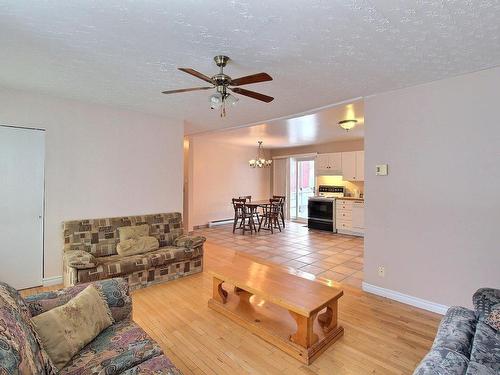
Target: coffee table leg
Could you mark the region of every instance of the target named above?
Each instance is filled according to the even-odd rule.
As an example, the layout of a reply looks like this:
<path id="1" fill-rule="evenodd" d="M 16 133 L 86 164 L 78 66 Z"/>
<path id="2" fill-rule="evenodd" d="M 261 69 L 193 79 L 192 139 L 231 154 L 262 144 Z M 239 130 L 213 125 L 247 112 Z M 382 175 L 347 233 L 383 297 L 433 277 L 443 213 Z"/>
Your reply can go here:
<path id="1" fill-rule="evenodd" d="M 238 287 L 234 287 L 234 293 L 240 297 L 240 301 L 244 301 L 249 302 L 250 297 L 253 295 L 253 294 L 245 290 Z"/>
<path id="2" fill-rule="evenodd" d="M 226 303 L 228 295 L 227 291 L 223 289 L 222 285 L 224 281 L 219 279 L 215 277 L 213 277 L 213 299 L 221 303 Z"/>
<path id="3" fill-rule="evenodd" d="M 305 348 L 308 348 L 318 341 L 318 337 L 313 331 L 313 324 L 316 317 L 317 313 L 310 315 L 312 316 L 306 317 L 298 314 L 290 310 L 289 312 L 295 321 L 297 325 L 297 331 L 290 336 L 290 340 L 295 343 Z"/>
<path id="4" fill-rule="evenodd" d="M 331 302 L 327 307 L 326 311 L 318 316 L 318 321 L 324 332 L 326 333 L 337 327 L 338 313 L 338 305 L 337 300 Z"/>

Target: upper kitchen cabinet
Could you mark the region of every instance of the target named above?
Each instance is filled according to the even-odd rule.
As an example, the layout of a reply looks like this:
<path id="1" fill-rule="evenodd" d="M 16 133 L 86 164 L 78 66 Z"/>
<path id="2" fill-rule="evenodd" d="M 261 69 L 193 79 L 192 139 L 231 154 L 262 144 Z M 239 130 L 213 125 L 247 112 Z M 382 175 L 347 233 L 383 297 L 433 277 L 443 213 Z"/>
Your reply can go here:
<path id="1" fill-rule="evenodd" d="M 341 153 L 328 153 L 326 154 L 318 154 L 315 163 L 316 175 L 342 175 L 342 157 Z"/>
<path id="2" fill-rule="evenodd" d="M 364 151 L 355 151 L 351 152 L 342 152 L 342 175 L 344 180 L 353 181 L 364 181 Z"/>

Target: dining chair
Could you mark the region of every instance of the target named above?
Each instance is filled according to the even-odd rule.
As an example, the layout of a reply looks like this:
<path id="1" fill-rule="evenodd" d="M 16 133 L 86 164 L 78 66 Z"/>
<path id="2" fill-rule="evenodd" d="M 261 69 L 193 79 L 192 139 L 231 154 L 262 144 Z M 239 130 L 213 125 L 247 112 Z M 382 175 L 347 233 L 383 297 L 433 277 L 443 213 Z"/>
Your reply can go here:
<path id="1" fill-rule="evenodd" d="M 274 195 L 273 194 L 273 198 L 276 199 L 280 199 L 280 216 L 282 223 L 284 229 L 285 227 L 285 214 L 284 212 L 285 208 L 286 196 Z"/>
<path id="2" fill-rule="evenodd" d="M 251 210 L 252 210 L 252 214 L 254 221 L 254 223 L 260 223 L 260 220 L 259 211 L 258 207 L 252 207 Z M 247 203 L 252 201 L 252 196 L 250 195 L 246 195 L 248 196 L 240 196 L 239 199 L 245 199 Z M 255 230 L 256 231 L 257 231 L 256 227 Z"/>
<path id="3" fill-rule="evenodd" d="M 278 228 L 281 233 L 280 216 L 280 199 L 271 198 L 269 201 L 269 204 L 263 205 L 264 212 L 263 210 L 261 221 L 259 223 L 259 227 L 258 231 L 262 230 L 260 229 L 270 230 L 273 235 L 274 233 L 274 228 Z"/>
<path id="4" fill-rule="evenodd" d="M 232 198 L 232 202 L 234 210 L 233 232 L 234 234 L 238 224 L 238 220 L 240 223 L 237 229 L 242 229 L 244 235 L 246 230 L 250 230 L 251 234 L 255 230 L 256 232 L 256 227 L 255 223 L 253 219 L 253 210 L 248 208 L 245 204 L 247 199 Z"/>
<path id="5" fill-rule="evenodd" d="M 239 199 L 244 199 L 249 202 L 251 202 L 252 198 L 252 196 L 250 195 L 246 195 L 248 196 L 240 196 Z"/>

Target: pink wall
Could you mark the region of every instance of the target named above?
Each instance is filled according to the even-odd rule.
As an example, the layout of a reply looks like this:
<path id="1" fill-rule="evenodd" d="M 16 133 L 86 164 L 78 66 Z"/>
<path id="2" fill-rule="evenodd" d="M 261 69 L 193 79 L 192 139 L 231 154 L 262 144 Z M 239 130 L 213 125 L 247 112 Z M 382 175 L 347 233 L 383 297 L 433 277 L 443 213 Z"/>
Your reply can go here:
<path id="1" fill-rule="evenodd" d="M 500 67 L 436 82 L 372 96 L 365 99 L 366 139 L 365 179 L 366 217 L 365 258 L 365 282 L 439 304 L 471 306 L 471 297 L 476 289 L 486 286 L 500 288 L 500 247 L 498 237 L 500 222 L 500 127 L 497 120 L 499 103 Z M 389 176 L 375 176 L 375 164 L 389 164 Z M 378 277 L 377 270 L 379 265 L 385 265 L 385 277 Z"/>
<path id="2" fill-rule="evenodd" d="M 216 135 L 201 135 L 190 137 L 189 205 L 189 228 L 200 225 L 204 225 L 211 221 L 232 218 L 234 213 L 231 203 L 231 198 L 250 194 L 254 200 L 270 198 L 270 168 L 261 169 L 248 167 L 248 160 L 255 158 L 258 147 L 248 147 L 218 142 Z"/>

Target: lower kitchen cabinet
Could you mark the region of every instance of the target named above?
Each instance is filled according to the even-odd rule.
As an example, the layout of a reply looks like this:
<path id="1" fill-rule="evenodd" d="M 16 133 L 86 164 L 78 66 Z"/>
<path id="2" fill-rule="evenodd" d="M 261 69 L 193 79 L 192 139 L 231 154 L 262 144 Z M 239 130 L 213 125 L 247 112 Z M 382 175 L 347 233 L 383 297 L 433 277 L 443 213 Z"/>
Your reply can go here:
<path id="1" fill-rule="evenodd" d="M 364 234 L 364 201 L 357 200 L 336 199 L 336 228 L 339 233 L 363 236 Z"/>

